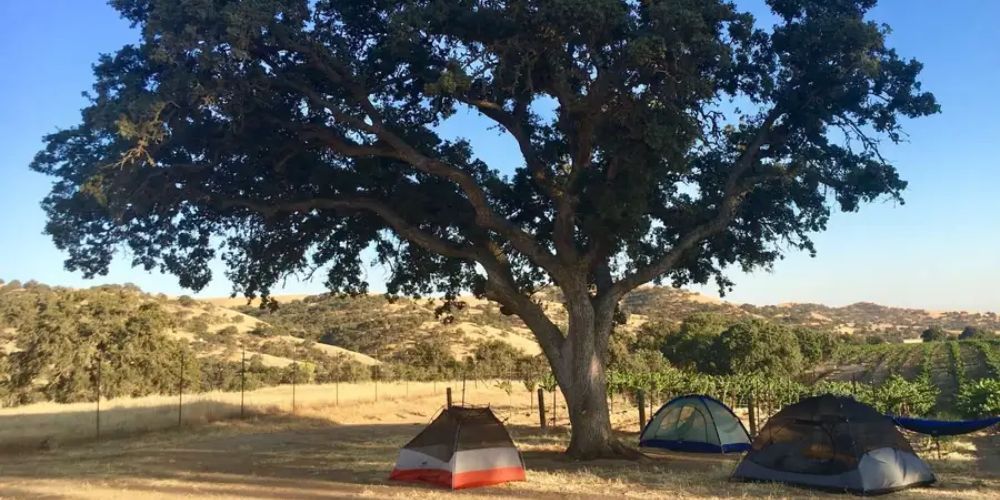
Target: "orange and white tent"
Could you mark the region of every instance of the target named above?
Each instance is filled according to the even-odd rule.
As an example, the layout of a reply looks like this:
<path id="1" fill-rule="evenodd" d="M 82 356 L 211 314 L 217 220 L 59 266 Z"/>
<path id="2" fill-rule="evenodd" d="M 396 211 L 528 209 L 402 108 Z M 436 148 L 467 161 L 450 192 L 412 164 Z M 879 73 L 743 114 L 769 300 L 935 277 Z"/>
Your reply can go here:
<path id="1" fill-rule="evenodd" d="M 526 479 L 521 456 L 503 425 L 489 408 L 452 407 L 442 411 L 423 431 L 401 449 L 396 465 L 390 475 L 390 479 L 409 481 L 420 481 L 455 489 L 484 486 Z"/>

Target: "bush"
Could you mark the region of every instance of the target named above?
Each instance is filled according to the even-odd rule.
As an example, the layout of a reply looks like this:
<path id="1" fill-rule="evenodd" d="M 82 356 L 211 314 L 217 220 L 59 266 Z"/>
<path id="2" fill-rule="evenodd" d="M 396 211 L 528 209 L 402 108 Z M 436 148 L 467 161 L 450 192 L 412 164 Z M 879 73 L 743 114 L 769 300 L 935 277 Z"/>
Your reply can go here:
<path id="1" fill-rule="evenodd" d="M 222 329 L 217 332 L 219 336 L 229 337 L 234 336 L 239 334 L 239 330 L 234 326 L 229 326 Z"/>
<path id="2" fill-rule="evenodd" d="M 915 381 L 908 381 L 897 375 L 893 375 L 872 391 L 870 403 L 881 412 L 896 415 L 927 415 L 934 406 L 938 393 L 937 389 L 928 379 L 919 379 Z"/>
<path id="3" fill-rule="evenodd" d="M 182 306 L 187 307 L 192 307 L 196 305 L 197 301 L 191 297 L 187 295 L 182 295 L 177 298 L 177 302 Z"/>
<path id="4" fill-rule="evenodd" d="M 187 329 L 199 337 L 205 337 L 208 333 L 208 325 L 207 321 L 203 318 L 199 316 L 191 320 L 187 324 Z"/>
<path id="5" fill-rule="evenodd" d="M 270 337 L 278 335 L 278 333 L 275 328 L 269 325 L 262 323 L 260 323 L 250 330 L 249 333 L 256 336 L 263 337 Z"/>

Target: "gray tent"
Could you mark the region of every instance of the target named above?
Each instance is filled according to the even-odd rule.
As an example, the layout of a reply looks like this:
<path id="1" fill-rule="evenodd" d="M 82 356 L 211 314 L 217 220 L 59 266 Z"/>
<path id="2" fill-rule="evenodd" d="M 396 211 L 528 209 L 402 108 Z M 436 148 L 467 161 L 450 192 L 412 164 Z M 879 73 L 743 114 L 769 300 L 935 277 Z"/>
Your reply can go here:
<path id="1" fill-rule="evenodd" d="M 869 406 L 849 398 L 826 395 L 804 399 L 783 409 L 771 418 L 753 441 L 751 449 L 732 475 L 735 480 L 783 482 L 807 487 L 860 494 L 882 494 L 909 487 L 933 483 L 935 478 L 928 465 L 917 456 L 905 438 L 896 428 L 892 420 Z"/>

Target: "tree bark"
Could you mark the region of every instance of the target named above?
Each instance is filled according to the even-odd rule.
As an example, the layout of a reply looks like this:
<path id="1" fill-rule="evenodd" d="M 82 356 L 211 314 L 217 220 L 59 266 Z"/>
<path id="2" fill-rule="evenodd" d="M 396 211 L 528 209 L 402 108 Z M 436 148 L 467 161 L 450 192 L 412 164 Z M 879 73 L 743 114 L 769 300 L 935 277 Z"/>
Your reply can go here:
<path id="1" fill-rule="evenodd" d="M 571 440 L 566 454 L 576 459 L 587 460 L 602 458 L 638 458 L 638 451 L 620 442 L 612 430 L 607 399 L 606 354 L 601 348 L 607 342 L 603 337 L 609 334 L 611 322 L 609 317 L 613 312 L 593 308 L 589 295 L 571 296 L 567 294 L 565 302 L 569 317 L 568 331 L 559 362 L 553 366 L 556 377 L 567 405 L 571 426 Z"/>

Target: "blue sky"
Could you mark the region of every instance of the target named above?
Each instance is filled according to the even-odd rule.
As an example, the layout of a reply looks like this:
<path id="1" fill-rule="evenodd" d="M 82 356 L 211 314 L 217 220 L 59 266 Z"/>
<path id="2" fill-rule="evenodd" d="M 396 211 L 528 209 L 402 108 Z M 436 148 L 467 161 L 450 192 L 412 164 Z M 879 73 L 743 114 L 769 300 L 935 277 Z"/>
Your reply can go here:
<path id="1" fill-rule="evenodd" d="M 906 123 L 910 142 L 885 150 L 910 182 L 905 205 L 882 203 L 865 206 L 860 213 L 834 215 L 827 232 L 816 236 L 818 257 L 793 252 L 771 272 L 733 273 L 737 286 L 727 300 L 763 304 L 793 301 L 841 305 L 859 301 L 938 309 L 1000 310 L 1000 195 L 1000 156 L 994 152 L 1000 140 L 1000 32 L 994 23 L 1000 16 L 1000 2 L 985 0 L 884 0 L 872 17 L 892 26 L 891 44 L 904 56 L 917 58 L 926 65 L 921 81 L 940 99 L 943 114 Z M 117 259 L 109 275 L 91 281 L 62 269 L 63 256 L 43 233 L 44 215 L 38 205 L 49 189 L 50 180 L 26 168 L 46 133 L 74 125 L 85 102 L 80 93 L 92 84 L 91 65 L 101 52 L 111 52 L 138 37 L 102 0 L 0 0 L 0 169 L 0 277 L 71 286 L 132 282 L 151 292 L 185 293 L 172 277 L 129 268 L 127 256 Z M 511 141 L 486 128 L 473 114 L 461 114 L 443 125 L 444 135 L 469 137 L 481 158 L 498 168 L 509 168 L 516 159 Z M 288 281 L 283 293 L 318 292 L 324 290 L 319 278 L 311 282 Z M 219 268 L 212 284 L 200 296 L 221 296 L 232 290 Z M 755 13 L 764 13 L 758 0 L 738 2 Z M 381 270 L 373 269 L 370 274 L 378 290 Z M 713 286 L 700 290 L 714 295 Z"/>

